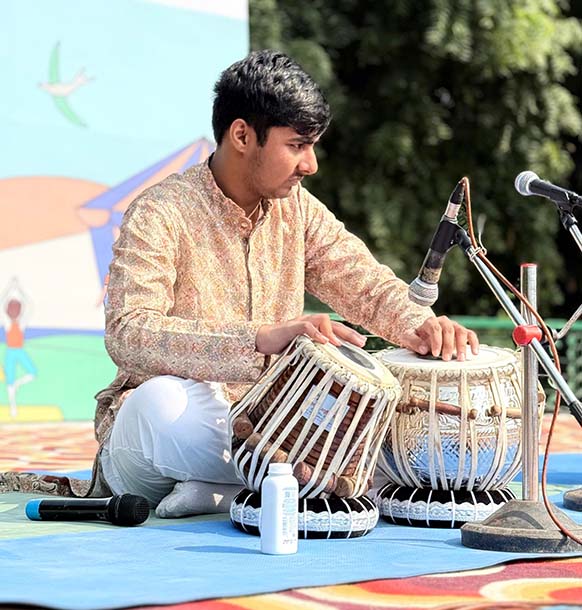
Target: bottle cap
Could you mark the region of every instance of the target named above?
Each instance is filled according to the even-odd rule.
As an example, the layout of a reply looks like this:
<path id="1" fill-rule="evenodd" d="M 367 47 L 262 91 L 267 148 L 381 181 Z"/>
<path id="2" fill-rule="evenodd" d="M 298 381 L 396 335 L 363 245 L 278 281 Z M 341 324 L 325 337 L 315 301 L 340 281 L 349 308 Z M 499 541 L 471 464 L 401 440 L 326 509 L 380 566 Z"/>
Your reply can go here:
<path id="1" fill-rule="evenodd" d="M 292 474 L 293 470 L 292 469 L 292 465 L 289 463 L 270 463 L 268 473 L 271 474 Z"/>

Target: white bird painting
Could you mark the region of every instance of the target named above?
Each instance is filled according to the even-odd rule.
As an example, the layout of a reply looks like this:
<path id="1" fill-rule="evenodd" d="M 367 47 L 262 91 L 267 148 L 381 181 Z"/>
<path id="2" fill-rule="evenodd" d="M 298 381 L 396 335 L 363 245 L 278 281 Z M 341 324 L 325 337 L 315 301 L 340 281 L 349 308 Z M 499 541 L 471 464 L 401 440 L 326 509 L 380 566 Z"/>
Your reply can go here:
<path id="1" fill-rule="evenodd" d="M 48 93 L 52 98 L 59 111 L 72 123 L 85 128 L 86 124 L 72 108 L 68 99 L 70 95 L 83 86 L 93 80 L 86 75 L 84 68 L 81 68 L 71 81 L 62 81 L 60 75 L 60 43 L 57 42 L 51 53 L 49 64 L 49 75 L 47 81 L 39 83 L 39 87 Z"/>

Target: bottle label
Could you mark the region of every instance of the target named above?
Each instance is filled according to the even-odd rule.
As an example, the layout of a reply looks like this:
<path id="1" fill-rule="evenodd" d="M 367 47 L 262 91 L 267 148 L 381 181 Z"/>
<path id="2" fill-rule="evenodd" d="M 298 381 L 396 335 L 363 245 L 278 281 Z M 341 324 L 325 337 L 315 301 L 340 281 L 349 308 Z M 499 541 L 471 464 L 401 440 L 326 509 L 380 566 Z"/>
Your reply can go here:
<path id="1" fill-rule="evenodd" d="M 298 499 L 297 490 L 293 487 L 283 489 L 282 516 L 282 532 L 283 536 L 282 543 L 285 546 L 294 545 L 297 537 L 298 532 L 297 505 Z"/>

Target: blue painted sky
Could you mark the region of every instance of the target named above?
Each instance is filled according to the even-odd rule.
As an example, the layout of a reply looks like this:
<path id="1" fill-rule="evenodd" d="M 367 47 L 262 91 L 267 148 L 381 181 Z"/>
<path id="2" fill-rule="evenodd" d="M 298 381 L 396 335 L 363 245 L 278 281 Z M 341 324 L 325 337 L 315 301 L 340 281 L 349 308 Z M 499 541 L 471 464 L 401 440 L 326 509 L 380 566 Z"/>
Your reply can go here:
<path id="1" fill-rule="evenodd" d="M 77 177 L 113 185 L 200 137 L 212 138 L 210 118 L 213 85 L 221 70 L 246 54 L 248 47 L 248 23 L 242 20 L 134 0 L 3 0 L 0 24 L 0 67 L 3 94 L 0 98 L 0 178 L 33 175 L 53 175 Z M 51 53 L 57 41 L 60 45 L 60 78 L 67 83 L 82 67 L 93 80 L 76 91 L 68 98 L 71 108 L 89 125 L 84 128 L 70 123 L 57 109 L 50 95 L 37 85 L 47 80 Z"/>

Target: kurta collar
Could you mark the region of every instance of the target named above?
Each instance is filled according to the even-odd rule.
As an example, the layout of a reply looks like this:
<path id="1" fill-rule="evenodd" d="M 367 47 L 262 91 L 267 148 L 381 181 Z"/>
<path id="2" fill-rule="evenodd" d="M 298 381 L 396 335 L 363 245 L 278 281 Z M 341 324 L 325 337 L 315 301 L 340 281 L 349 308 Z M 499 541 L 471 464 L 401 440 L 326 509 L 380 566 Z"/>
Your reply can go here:
<path id="1" fill-rule="evenodd" d="M 231 199 L 225 195 L 217 184 L 210 168 L 210 163 L 212 156 L 211 154 L 206 161 L 201 166 L 201 178 L 205 189 L 211 201 L 221 210 L 235 219 L 246 218 L 244 210 Z M 263 216 L 265 216 L 273 206 L 273 201 L 269 199 L 262 199 Z"/>

